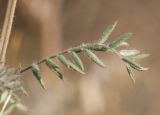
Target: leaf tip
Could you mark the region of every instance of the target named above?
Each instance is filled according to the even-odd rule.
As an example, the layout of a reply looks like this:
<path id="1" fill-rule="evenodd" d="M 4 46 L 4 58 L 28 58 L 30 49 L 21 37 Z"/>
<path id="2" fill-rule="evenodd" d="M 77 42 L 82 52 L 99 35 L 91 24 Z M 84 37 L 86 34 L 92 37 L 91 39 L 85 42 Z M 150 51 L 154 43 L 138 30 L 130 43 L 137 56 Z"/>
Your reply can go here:
<path id="1" fill-rule="evenodd" d="M 46 90 L 45 84 L 44 83 L 42 79 L 38 80 L 40 81 L 40 84 L 43 89 Z"/>

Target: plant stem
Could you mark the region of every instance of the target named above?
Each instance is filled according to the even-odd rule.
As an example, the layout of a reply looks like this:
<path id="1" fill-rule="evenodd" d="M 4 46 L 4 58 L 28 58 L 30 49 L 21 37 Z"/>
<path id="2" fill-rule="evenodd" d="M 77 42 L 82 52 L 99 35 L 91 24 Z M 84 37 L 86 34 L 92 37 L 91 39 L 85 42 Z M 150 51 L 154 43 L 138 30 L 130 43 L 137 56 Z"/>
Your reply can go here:
<path id="1" fill-rule="evenodd" d="M 7 9 L 5 16 L 5 18 L 3 26 L 1 35 L 0 40 L 0 61 L 5 62 L 5 58 L 8 44 L 11 32 L 13 21 L 15 11 L 16 7 L 17 0 L 8 0 L 8 4 Z"/>
<path id="2" fill-rule="evenodd" d="M 4 115 L 3 114 L 10 100 L 12 95 L 12 91 L 9 91 L 9 93 L 5 102 L 1 110 L 0 115 Z"/>
<path id="3" fill-rule="evenodd" d="M 108 47 L 106 45 L 97 43 L 88 43 L 84 44 L 83 42 L 83 44 L 76 47 L 70 48 L 59 53 L 55 55 L 48 57 L 48 58 L 52 59 L 57 57 L 59 55 L 68 53 L 72 51 L 77 52 L 75 53 L 79 53 L 83 51 L 83 49 L 87 49 L 86 48 L 91 50 L 98 51 L 102 51 L 97 49 L 97 50 L 94 48 L 98 47 L 96 48 L 100 47 L 103 48 L 103 51 L 107 51 Z M 22 73 L 32 68 L 31 64 L 30 66 L 26 67 L 21 69 L 20 73 Z M 46 58 L 44 59 L 43 59 L 37 62 L 36 64 L 40 65 L 41 64 L 45 62 Z"/>
<path id="4" fill-rule="evenodd" d="M 26 68 L 21 69 L 20 73 L 22 73 L 32 68 L 31 64 L 30 66 L 24 67 Z M 65 51 L 64 51 L 56 55 L 50 56 L 49 58 L 53 59 L 54 58 L 61 54 L 64 54 L 68 52 L 67 50 Z M 46 59 L 43 59 L 37 62 L 38 65 L 44 63 Z"/>
<path id="5" fill-rule="evenodd" d="M 76 48 L 70 48 L 66 50 L 54 55 L 49 57 L 50 58 L 52 59 L 57 57 L 58 55 L 65 54 L 78 47 L 74 47 Z M 31 64 L 30 66 L 24 68 L 19 72 L 22 73 L 32 68 Z M 44 63 L 46 59 L 43 59 L 37 62 L 38 65 Z"/>

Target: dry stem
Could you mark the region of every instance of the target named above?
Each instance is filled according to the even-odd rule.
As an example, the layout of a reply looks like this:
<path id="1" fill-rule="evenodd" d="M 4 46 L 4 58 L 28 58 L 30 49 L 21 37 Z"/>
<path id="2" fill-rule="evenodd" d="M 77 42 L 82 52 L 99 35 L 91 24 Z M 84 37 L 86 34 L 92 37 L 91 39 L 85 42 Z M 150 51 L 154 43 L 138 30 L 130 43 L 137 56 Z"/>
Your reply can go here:
<path id="1" fill-rule="evenodd" d="M 8 4 L 6 13 L 4 22 L 1 35 L 0 40 L 0 61 L 5 62 L 5 58 L 8 44 L 11 32 L 13 21 L 15 11 L 16 7 L 17 0 L 8 0 Z"/>

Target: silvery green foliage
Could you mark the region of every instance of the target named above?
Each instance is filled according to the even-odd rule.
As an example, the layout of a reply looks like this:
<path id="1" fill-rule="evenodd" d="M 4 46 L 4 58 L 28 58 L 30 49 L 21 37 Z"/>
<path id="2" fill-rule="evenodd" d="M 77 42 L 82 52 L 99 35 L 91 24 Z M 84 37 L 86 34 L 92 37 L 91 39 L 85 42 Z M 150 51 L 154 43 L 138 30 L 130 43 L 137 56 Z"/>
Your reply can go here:
<path id="1" fill-rule="evenodd" d="M 110 25 L 102 35 L 98 41 L 94 43 L 83 43 L 80 45 L 76 47 L 70 48 L 66 50 L 61 52 L 56 55 L 51 56 L 45 59 L 43 59 L 36 63 L 33 63 L 32 66 L 27 67 L 21 70 L 21 73 L 29 69 L 32 69 L 32 71 L 35 77 L 39 82 L 44 89 L 44 85 L 42 79 L 41 73 L 38 65 L 44 63 L 46 64 L 48 68 L 56 74 L 59 78 L 63 79 L 63 75 L 60 70 L 59 66 L 55 63 L 55 58 L 57 58 L 63 65 L 69 69 L 76 71 L 82 74 L 84 74 L 85 73 L 84 66 L 83 62 L 79 56 L 82 53 L 84 53 L 86 57 L 90 59 L 95 63 L 101 67 L 106 67 L 106 66 L 95 53 L 95 52 L 99 51 L 100 52 L 110 52 L 115 54 L 120 57 L 123 62 L 125 63 L 127 71 L 133 82 L 135 82 L 135 78 L 133 74 L 133 70 L 142 71 L 148 70 L 148 68 L 145 68 L 136 62 L 137 60 L 145 58 L 149 55 L 147 54 L 141 54 L 139 50 L 133 49 L 123 48 L 125 49 L 118 50 L 119 47 L 124 47 L 122 46 L 128 47 L 129 45 L 126 41 L 131 37 L 132 33 L 127 33 L 119 37 L 113 41 L 109 43 L 108 41 L 109 37 L 115 28 L 117 24 L 117 22 L 116 22 L 112 25 Z M 68 57 L 65 55 L 69 55 L 71 59 L 71 60 L 66 58 Z"/>
<path id="2" fill-rule="evenodd" d="M 54 63 L 51 59 L 46 59 L 46 64 L 48 67 L 49 68 L 61 79 L 63 80 L 63 76 L 59 70 L 59 67 L 55 64 Z"/>
<path id="3" fill-rule="evenodd" d="M 10 68 L 4 65 L 4 63 L 1 63 L 0 66 L 0 91 L 2 91 L 6 89 L 11 89 L 15 90 L 19 88 L 20 86 L 21 88 L 21 83 L 19 79 L 20 75 L 20 74 L 14 72 L 16 72 L 14 68 Z"/>
<path id="4" fill-rule="evenodd" d="M 19 79 L 20 75 L 21 77 L 20 71 L 19 73 L 17 68 L 17 70 L 13 68 L 11 68 L 7 66 L 3 63 L 0 63 L 0 105 L 3 105 L 7 99 L 8 96 L 11 95 L 11 97 L 9 101 L 9 103 L 3 114 L 4 115 L 8 115 L 14 108 L 25 109 L 24 105 L 22 104 L 21 103 L 20 99 L 17 95 L 16 93 L 20 91 L 22 91 L 26 93 L 22 86 L 21 81 Z M 10 93 L 11 92 L 13 93 Z"/>
<path id="5" fill-rule="evenodd" d="M 42 78 L 42 77 L 39 66 L 37 64 L 33 63 L 32 66 L 32 70 L 33 74 L 36 78 L 42 87 L 44 90 L 45 88 L 44 84 Z"/>
<path id="6" fill-rule="evenodd" d="M 95 54 L 91 51 L 87 49 L 84 50 L 84 51 L 87 56 L 94 62 L 101 67 L 106 67 L 106 66 Z"/>
<path id="7" fill-rule="evenodd" d="M 71 54 L 72 57 L 74 62 L 79 68 L 80 69 L 83 71 L 84 71 L 84 67 L 83 63 L 80 58 L 76 52 L 72 51 Z"/>
<path id="8" fill-rule="evenodd" d="M 56 62 L 55 58 L 56 59 L 62 63 L 67 69 L 70 69 L 75 71 L 81 74 L 85 74 L 84 64 L 82 60 L 81 59 L 80 54 L 85 54 L 84 56 L 89 59 L 93 62 L 101 67 L 106 67 L 106 63 L 105 65 L 102 60 L 96 55 L 96 52 L 110 52 L 115 54 L 120 57 L 121 60 L 125 63 L 126 67 L 126 69 L 133 82 L 135 82 L 135 78 L 134 75 L 133 70 L 140 71 L 144 71 L 149 69 L 145 68 L 136 62 L 137 60 L 145 58 L 149 55 L 147 54 L 141 54 L 140 50 L 126 48 L 126 47 L 130 46 L 129 45 L 126 41 L 130 38 L 132 34 L 130 33 L 125 34 L 119 37 L 113 41 L 112 42 L 108 42 L 109 37 L 115 28 L 117 24 L 117 22 L 116 22 L 112 25 L 110 25 L 102 35 L 98 41 L 94 43 L 83 43 L 80 45 L 63 51 L 55 55 L 48 57 L 45 59 L 43 59 L 38 62 L 34 62 L 32 65 L 25 68 L 19 68 L 15 69 L 7 67 L 4 63 L 0 63 L 0 104 L 1 104 L 5 103 L 8 97 L 11 96 L 10 100 L 9 101 L 9 105 L 5 110 L 3 115 L 8 115 L 13 109 L 18 108 L 24 110 L 25 110 L 25 108 L 20 102 L 20 100 L 16 94 L 19 91 L 23 91 L 26 95 L 26 92 L 22 86 L 21 82 L 19 79 L 22 73 L 30 69 L 32 70 L 34 76 L 43 88 L 45 89 L 43 79 L 39 65 L 43 63 L 54 73 L 56 74 L 62 81 L 64 77 L 61 71 L 60 72 L 60 68 Z M 120 48 L 118 47 L 122 47 L 125 46 L 125 48 L 121 48 L 121 50 L 117 50 Z M 67 57 L 69 56 L 70 58 Z"/>
<path id="9" fill-rule="evenodd" d="M 117 24 L 117 21 L 115 21 L 113 25 L 109 25 L 107 28 L 103 33 L 101 39 L 100 38 L 99 43 L 104 44 L 108 39 L 112 32 L 115 28 Z"/>

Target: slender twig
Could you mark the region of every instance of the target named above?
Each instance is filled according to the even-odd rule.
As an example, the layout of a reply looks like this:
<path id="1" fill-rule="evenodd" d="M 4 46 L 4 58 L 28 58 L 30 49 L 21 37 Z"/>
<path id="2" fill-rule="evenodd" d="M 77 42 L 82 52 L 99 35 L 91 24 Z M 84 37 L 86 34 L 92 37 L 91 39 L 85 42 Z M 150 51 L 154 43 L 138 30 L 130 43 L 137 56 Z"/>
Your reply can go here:
<path id="1" fill-rule="evenodd" d="M 0 40 L 0 61 L 5 62 L 5 57 L 6 53 L 9 40 L 11 32 L 13 21 L 15 11 L 16 7 L 17 0 L 8 0 L 8 4 L 6 13 L 4 22 L 1 35 Z"/>
<path id="2" fill-rule="evenodd" d="M 103 50 L 107 51 L 108 48 L 107 45 L 96 43 L 85 43 L 87 44 L 81 43 L 83 44 L 72 48 L 67 49 L 57 54 L 53 55 L 49 57 L 48 58 L 52 59 L 57 57 L 59 55 L 68 53 L 72 51 L 76 51 L 74 52 L 79 53 L 83 51 L 83 49 L 88 48 L 86 49 L 95 50 L 97 49 L 94 48 L 99 47 L 103 47 Z M 22 73 L 32 68 L 31 64 L 30 66 L 28 66 L 24 68 L 21 69 L 20 73 Z M 40 65 L 41 64 L 45 62 L 46 61 L 46 57 L 45 59 L 43 59 L 37 62 L 36 64 Z M 98 51 L 98 49 L 96 50 Z"/>
<path id="3" fill-rule="evenodd" d="M 64 54 L 68 52 L 70 50 L 65 50 L 67 51 L 63 51 L 58 54 L 48 57 L 52 59 L 54 58 L 61 54 Z M 31 64 L 30 66 L 24 67 L 26 68 L 21 69 L 20 73 L 22 73 L 32 68 Z M 37 62 L 38 65 L 44 63 L 46 59 L 43 59 Z"/>
<path id="4" fill-rule="evenodd" d="M 9 92 L 7 98 L 5 101 L 5 102 L 1 110 L 0 115 L 4 115 L 3 114 L 11 98 L 12 94 L 12 90 L 10 91 Z"/>

